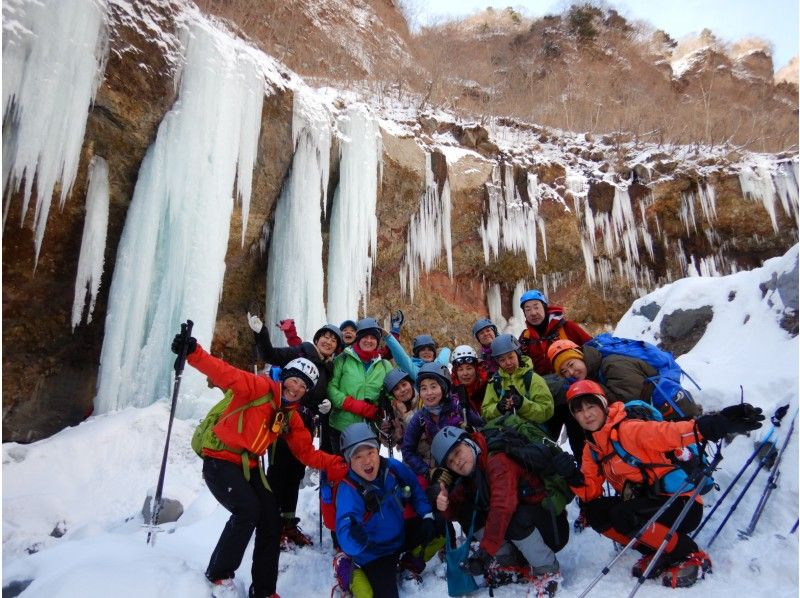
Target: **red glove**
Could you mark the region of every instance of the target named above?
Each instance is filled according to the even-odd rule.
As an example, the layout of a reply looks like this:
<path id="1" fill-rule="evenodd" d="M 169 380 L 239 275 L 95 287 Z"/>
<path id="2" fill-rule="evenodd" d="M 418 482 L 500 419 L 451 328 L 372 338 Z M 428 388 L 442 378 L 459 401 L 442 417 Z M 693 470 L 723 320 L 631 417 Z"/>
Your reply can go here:
<path id="1" fill-rule="evenodd" d="M 293 319 L 285 319 L 280 321 L 277 325 L 279 329 L 285 332 L 290 330 L 295 327 L 295 323 Z"/>
<path id="2" fill-rule="evenodd" d="M 344 459 L 340 456 L 336 456 L 336 461 L 332 464 L 325 468 L 325 473 L 329 482 L 337 482 L 343 479 L 348 474 L 349 469 Z"/>
<path id="3" fill-rule="evenodd" d="M 363 400 L 357 400 L 350 396 L 346 396 L 342 406 L 344 410 L 362 417 L 369 420 L 373 420 L 377 418 L 378 412 L 378 407 Z"/>

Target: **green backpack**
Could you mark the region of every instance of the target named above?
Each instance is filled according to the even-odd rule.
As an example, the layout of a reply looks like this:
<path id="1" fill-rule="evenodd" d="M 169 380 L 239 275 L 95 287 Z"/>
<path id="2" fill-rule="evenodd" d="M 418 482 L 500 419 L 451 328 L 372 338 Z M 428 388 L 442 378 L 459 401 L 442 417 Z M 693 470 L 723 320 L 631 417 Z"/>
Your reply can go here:
<path id="1" fill-rule="evenodd" d="M 549 437 L 543 428 L 513 413 L 509 413 L 488 422 L 480 431 L 484 436 L 490 452 L 503 452 L 526 470 L 539 476 L 544 484 L 547 495 L 541 505 L 556 515 L 560 514 L 572 500 L 574 495 L 568 485 L 562 477 L 555 474 L 543 474 L 541 468 L 533 464 L 526 449 L 533 444 L 542 444 L 549 445 L 550 452 L 554 455 L 562 451 Z"/>
<path id="2" fill-rule="evenodd" d="M 273 401 L 272 393 L 269 393 L 235 409 L 226 414 L 225 412 L 230 405 L 233 395 L 233 391 L 229 389 L 225 393 L 222 399 L 212 407 L 196 428 L 191 439 L 191 447 L 198 456 L 203 457 L 202 450 L 207 449 L 214 451 L 220 451 L 224 450 L 241 455 L 245 480 L 250 481 L 249 454 L 247 450 L 231 448 L 222 442 L 213 431 L 214 426 L 221 420 L 238 414 L 238 428 L 241 433 L 243 425 L 244 413 L 247 409 L 269 403 Z M 270 489 L 263 472 L 263 467 L 259 467 L 264 485 Z"/>

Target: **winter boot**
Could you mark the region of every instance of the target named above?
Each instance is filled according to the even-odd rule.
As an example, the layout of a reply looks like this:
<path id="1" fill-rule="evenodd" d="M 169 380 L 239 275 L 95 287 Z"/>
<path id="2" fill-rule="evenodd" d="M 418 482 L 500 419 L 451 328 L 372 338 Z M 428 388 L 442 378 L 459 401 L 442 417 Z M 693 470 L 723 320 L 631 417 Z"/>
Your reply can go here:
<path id="1" fill-rule="evenodd" d="M 631 571 L 632 577 L 639 578 L 644 573 L 652 560 L 653 554 L 649 554 L 641 557 L 633 566 Z M 663 557 L 651 571 L 648 576 L 648 579 L 656 579 L 664 572 Z"/>
<path id="2" fill-rule="evenodd" d="M 211 597 L 215 598 L 239 598 L 239 591 L 235 582 L 234 578 L 228 578 L 212 581 Z"/>
<path id="3" fill-rule="evenodd" d="M 556 594 L 559 582 L 564 580 L 558 571 L 553 573 L 547 573 L 540 575 L 534 575 L 531 580 L 537 598 L 553 598 Z"/>
<path id="4" fill-rule="evenodd" d="M 401 557 L 398 563 L 398 574 L 404 579 L 409 579 L 417 582 L 421 582 L 421 575 L 427 565 L 421 557 L 413 555 L 411 552 L 406 552 Z"/>
<path id="5" fill-rule="evenodd" d="M 285 519 L 281 534 L 281 550 L 287 550 L 296 547 L 312 546 L 313 542 L 309 536 L 303 533 L 298 525 L 300 518 L 292 518 L 290 519 Z"/>
<path id="6" fill-rule="evenodd" d="M 691 587 L 698 579 L 703 579 L 706 573 L 712 573 L 712 564 L 708 555 L 704 552 L 699 550 L 689 554 L 685 559 L 667 568 L 662 580 L 663 585 L 674 588 L 679 587 Z"/>
<path id="7" fill-rule="evenodd" d="M 589 526 L 588 520 L 583 510 L 580 510 L 578 516 L 573 523 L 573 528 L 576 533 L 581 533 L 585 528 Z"/>
<path id="8" fill-rule="evenodd" d="M 252 585 L 249 587 L 248 598 L 259 598 L 259 596 L 255 591 Z M 280 596 L 276 593 L 274 593 L 269 596 L 261 595 L 265 598 L 280 598 Z"/>
<path id="9" fill-rule="evenodd" d="M 518 583 L 526 583 L 532 580 L 532 576 L 530 566 L 512 565 L 501 565 L 494 563 L 485 574 L 486 581 L 492 587 Z"/>

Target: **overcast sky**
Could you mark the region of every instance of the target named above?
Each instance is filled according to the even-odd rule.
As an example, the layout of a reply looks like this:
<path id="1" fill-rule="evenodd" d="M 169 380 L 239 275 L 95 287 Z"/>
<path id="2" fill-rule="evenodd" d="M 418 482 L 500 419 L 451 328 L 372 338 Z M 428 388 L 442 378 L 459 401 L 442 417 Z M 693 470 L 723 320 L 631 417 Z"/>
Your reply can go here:
<path id="1" fill-rule="evenodd" d="M 698 32 L 707 27 L 723 41 L 735 41 L 744 37 L 756 36 L 774 43 L 773 61 L 776 71 L 798 54 L 798 18 L 798 0 L 609 0 L 606 4 L 614 8 L 628 19 L 639 19 L 647 21 L 657 28 L 663 29 L 677 40 L 689 33 Z M 527 16 L 534 17 L 563 12 L 571 3 L 565 0 L 409 0 L 420 12 L 419 20 L 423 23 L 440 17 L 470 14 L 490 6 L 500 9 L 511 6 Z"/>

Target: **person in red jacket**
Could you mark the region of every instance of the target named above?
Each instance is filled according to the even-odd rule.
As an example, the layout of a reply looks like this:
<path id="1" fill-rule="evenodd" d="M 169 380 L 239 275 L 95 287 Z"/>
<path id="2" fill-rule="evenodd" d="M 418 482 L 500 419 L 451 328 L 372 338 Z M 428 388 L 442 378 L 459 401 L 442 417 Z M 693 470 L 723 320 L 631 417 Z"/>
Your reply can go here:
<path id="1" fill-rule="evenodd" d="M 454 349 L 451 358 L 452 368 L 451 379 L 453 384 L 452 389 L 460 397 L 462 406 L 471 407 L 474 412 L 480 415 L 489 375 L 483 363 L 479 360 L 476 352 L 470 345 L 460 345 Z"/>
<path id="2" fill-rule="evenodd" d="M 236 368 L 205 352 L 194 338 L 178 334 L 170 347 L 176 355 L 186 354 L 188 363 L 207 376 L 210 383 L 232 393 L 231 403 L 214 427 L 211 440 L 203 445 L 203 477 L 211 493 L 231 514 L 211 556 L 205 575 L 212 584 L 212 596 L 234 596 L 237 592 L 234 577 L 254 530 L 255 540 L 249 598 L 277 598 L 276 590 L 282 521 L 276 499 L 267 482 L 260 461 L 266 450 L 279 437 L 284 438 L 292 453 L 306 466 L 324 470 L 330 480 L 340 480 L 348 473 L 348 466 L 342 458 L 315 449 L 310 434 L 295 411 L 304 394 L 313 388 L 318 379 L 318 370 L 305 358 L 294 359 L 283 368 L 280 382 Z M 239 411 L 232 418 L 225 415 L 256 401 L 256 404 Z"/>
<path id="3" fill-rule="evenodd" d="M 673 470 L 668 455 L 686 454 L 689 445 L 705 440 L 716 442 L 728 434 L 748 432 L 759 428 L 764 418 L 760 409 L 745 403 L 723 409 L 720 413 L 701 416 L 697 420 L 669 422 L 627 419 L 626 404 L 622 402 L 608 403 L 602 387 L 594 381 L 582 380 L 572 384 L 567 391 L 568 408 L 585 432 L 586 440 L 579 476 L 575 477 L 569 469 L 578 470 L 573 457 L 566 452 L 554 457 L 554 467 L 562 472 L 582 504 L 582 509 L 591 528 L 625 546 L 670 496 L 656 482 Z M 702 521 L 702 501 L 699 495 L 667 544 L 665 550 L 648 577 L 653 579 L 663 575 L 662 584 L 673 587 L 689 587 L 712 566 L 710 560 L 689 535 Z M 690 497 L 691 489 L 673 502 L 658 520 L 646 530 L 634 548 L 644 555 L 633 567 L 632 573 L 636 578 L 642 575 Z M 641 468 L 626 463 L 614 448 L 612 441 L 617 441 L 629 453 L 651 467 Z M 616 492 L 617 496 L 603 496 L 603 486 L 606 479 Z"/>
<path id="4" fill-rule="evenodd" d="M 558 339 L 569 339 L 580 346 L 592 338 L 589 334 L 576 323 L 566 319 L 563 308 L 556 306 L 549 306 L 545 297 L 539 290 L 529 290 L 520 297 L 520 307 L 525 318 L 526 327 L 520 335 L 519 340 L 523 353 L 531 358 L 535 372 L 542 376 L 554 373 L 551 363 L 547 356 L 547 351 L 551 343 Z"/>

